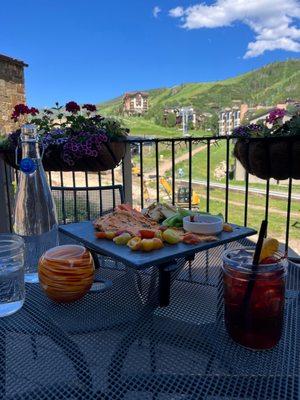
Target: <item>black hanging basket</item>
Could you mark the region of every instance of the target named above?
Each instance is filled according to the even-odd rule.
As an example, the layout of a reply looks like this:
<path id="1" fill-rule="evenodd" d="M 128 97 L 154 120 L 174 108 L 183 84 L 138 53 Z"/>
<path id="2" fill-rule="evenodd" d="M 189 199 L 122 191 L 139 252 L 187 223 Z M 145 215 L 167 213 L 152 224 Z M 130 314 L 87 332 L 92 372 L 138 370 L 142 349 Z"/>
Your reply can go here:
<path id="1" fill-rule="evenodd" d="M 268 179 L 273 178 L 277 180 L 284 180 L 289 178 L 300 179 L 300 136 L 287 136 L 285 137 L 246 138 L 238 138 L 234 148 L 234 155 L 241 163 L 247 172 L 262 179 Z"/>
<path id="2" fill-rule="evenodd" d="M 72 166 L 64 162 L 61 156 L 60 149 L 56 147 L 45 153 L 43 157 L 43 164 L 45 171 L 87 171 L 94 172 L 110 170 L 118 166 L 125 154 L 126 145 L 124 141 L 111 141 L 103 144 L 100 154 L 96 157 L 90 157 L 86 156 L 76 161 Z M 0 152 L 0 157 L 13 168 L 18 169 L 15 158 L 15 149 L 2 149 Z"/>

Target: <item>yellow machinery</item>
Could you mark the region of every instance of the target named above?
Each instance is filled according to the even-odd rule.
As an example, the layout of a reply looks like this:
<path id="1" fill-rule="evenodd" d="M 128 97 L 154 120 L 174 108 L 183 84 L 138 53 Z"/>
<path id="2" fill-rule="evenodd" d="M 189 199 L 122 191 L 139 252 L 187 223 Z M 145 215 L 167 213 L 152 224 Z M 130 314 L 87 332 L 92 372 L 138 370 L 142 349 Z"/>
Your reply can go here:
<path id="1" fill-rule="evenodd" d="M 138 166 L 134 165 L 132 167 L 132 174 L 138 176 L 140 176 L 140 168 Z"/>
<path id="2" fill-rule="evenodd" d="M 189 189 L 186 187 L 179 187 L 178 189 L 176 203 L 182 205 L 187 205 L 189 202 Z M 160 180 L 161 185 L 163 186 L 170 199 L 172 198 L 172 187 L 168 181 L 163 177 L 161 177 Z M 198 193 L 193 190 L 192 193 L 192 197 L 191 202 L 192 206 L 198 206 L 200 202 L 200 197 Z"/>

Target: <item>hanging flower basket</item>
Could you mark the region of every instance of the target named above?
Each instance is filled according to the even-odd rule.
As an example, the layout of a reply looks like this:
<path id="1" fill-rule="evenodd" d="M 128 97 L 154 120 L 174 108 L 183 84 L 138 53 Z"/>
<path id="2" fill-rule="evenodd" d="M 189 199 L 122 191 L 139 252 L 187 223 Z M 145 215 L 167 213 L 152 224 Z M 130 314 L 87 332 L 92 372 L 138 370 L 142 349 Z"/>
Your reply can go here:
<path id="1" fill-rule="evenodd" d="M 262 179 L 268 179 L 273 178 L 277 180 L 284 180 L 289 178 L 300 179 L 300 137 L 282 137 L 280 138 L 264 138 L 238 139 L 235 145 L 234 152 L 235 157 L 239 160 L 247 172 Z"/>
<path id="2" fill-rule="evenodd" d="M 123 127 L 117 119 L 101 117 L 97 112 L 97 107 L 91 104 L 86 104 L 81 107 L 73 101 L 66 104 L 64 108 L 57 104 L 54 108 L 41 111 L 35 108 L 30 108 L 23 104 L 16 105 L 11 118 L 18 122 L 24 122 L 24 118 L 35 124 L 40 134 L 40 149 L 43 154 L 43 166 L 46 171 L 103 171 L 115 168 L 125 155 L 125 140 L 129 130 Z M 16 160 L 16 151 L 18 147 L 18 161 L 22 157 L 20 149 L 20 130 L 16 130 L 3 141 L 0 146 L 0 157 L 12 167 L 18 168 Z"/>
<path id="3" fill-rule="evenodd" d="M 277 180 L 284 180 L 289 178 L 300 179 L 300 115 L 297 113 L 283 124 L 283 118 L 286 114 L 286 111 L 281 109 L 274 109 L 269 115 L 264 122 L 236 128 L 233 133 L 237 140 L 234 149 L 234 155 L 241 163 L 247 172 L 262 179 L 268 179 L 273 178 Z"/>
<path id="4" fill-rule="evenodd" d="M 44 154 L 42 161 L 45 171 L 85 171 L 94 172 L 110 170 L 118 166 L 125 154 L 125 141 L 115 141 L 113 142 L 108 142 L 104 144 L 96 157 L 85 156 L 78 160 L 74 161 L 74 165 L 70 165 L 61 158 L 61 149 L 53 149 L 49 152 Z M 0 149 L 0 156 L 7 164 L 16 169 L 20 169 L 16 163 L 15 149 Z M 21 160 L 21 152 L 18 150 L 18 160 Z"/>

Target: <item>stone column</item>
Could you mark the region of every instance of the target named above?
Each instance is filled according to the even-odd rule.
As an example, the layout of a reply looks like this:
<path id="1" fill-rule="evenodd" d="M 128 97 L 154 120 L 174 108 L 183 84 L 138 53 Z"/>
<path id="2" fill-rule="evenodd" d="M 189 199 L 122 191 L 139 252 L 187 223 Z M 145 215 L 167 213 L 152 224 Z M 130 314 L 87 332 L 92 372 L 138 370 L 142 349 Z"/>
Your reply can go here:
<path id="1" fill-rule="evenodd" d="M 0 54 L 0 132 L 7 134 L 16 129 L 16 126 L 11 117 L 12 112 L 15 105 L 21 103 L 25 103 L 24 73 L 24 69 L 27 65 L 21 61 L 16 60 L 14 59 Z"/>

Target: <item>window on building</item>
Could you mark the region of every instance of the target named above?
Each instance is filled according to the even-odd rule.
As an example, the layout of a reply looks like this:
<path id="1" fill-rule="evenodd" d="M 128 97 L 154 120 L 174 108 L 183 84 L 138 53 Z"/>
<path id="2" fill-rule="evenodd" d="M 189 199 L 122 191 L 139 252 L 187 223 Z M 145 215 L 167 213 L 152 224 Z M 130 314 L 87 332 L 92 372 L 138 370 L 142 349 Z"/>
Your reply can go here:
<path id="1" fill-rule="evenodd" d="M 136 105 L 137 107 L 141 107 L 142 105 L 142 97 L 141 96 L 137 96 L 136 99 Z"/>

